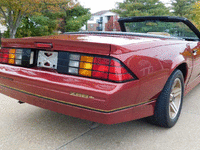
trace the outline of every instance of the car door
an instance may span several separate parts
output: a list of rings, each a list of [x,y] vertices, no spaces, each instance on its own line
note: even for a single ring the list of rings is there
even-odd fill
[[[193,59],[192,64],[192,71],[188,84],[187,88],[190,88],[188,89],[192,88],[197,85],[200,81],[200,42],[192,42],[194,43],[190,43],[190,48],[191,52],[190,52],[192,56]]]

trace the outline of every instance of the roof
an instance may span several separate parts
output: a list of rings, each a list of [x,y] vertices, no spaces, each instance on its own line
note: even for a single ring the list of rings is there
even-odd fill
[[[97,12],[91,15],[94,16],[100,16],[108,12],[112,12],[109,10],[104,10]]]

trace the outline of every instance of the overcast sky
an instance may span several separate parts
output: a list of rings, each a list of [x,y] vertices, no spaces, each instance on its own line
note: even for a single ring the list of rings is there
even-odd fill
[[[103,10],[109,10],[115,8],[116,1],[117,2],[123,2],[123,0],[97,0],[99,1],[93,0],[78,0],[81,4],[82,5],[86,8],[90,8],[91,9],[91,13],[93,13]],[[171,1],[169,0],[160,0],[165,3],[169,3]]]

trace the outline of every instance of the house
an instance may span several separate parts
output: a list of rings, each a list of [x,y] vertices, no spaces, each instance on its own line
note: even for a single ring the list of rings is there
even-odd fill
[[[0,33],[5,33],[3,32],[7,31],[7,27],[2,25],[1,22],[2,20],[3,22],[3,18],[0,18]]]
[[[90,31],[120,31],[120,29],[119,25],[117,21],[119,19],[119,15],[116,13],[112,12],[108,10],[103,10],[105,11],[101,11],[93,14],[92,15],[90,19],[87,23],[87,30]]]
[[[3,32],[7,31],[7,27],[2,25],[0,22],[0,33],[5,33]]]

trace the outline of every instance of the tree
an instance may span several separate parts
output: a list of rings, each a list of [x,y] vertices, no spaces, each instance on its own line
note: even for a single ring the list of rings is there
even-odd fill
[[[66,32],[79,31],[82,26],[90,19],[91,15],[90,11],[89,10],[89,9],[82,7],[84,6],[79,5],[69,10],[66,10],[64,16],[63,14],[61,25],[60,23],[60,28],[59,28],[62,32]]]
[[[185,17],[189,19],[192,19],[193,18],[195,14],[191,12],[193,12],[194,4],[198,1],[196,0],[172,0],[172,6],[173,14],[176,16]]]
[[[11,38],[15,38],[15,35],[20,24],[23,18],[34,14],[42,11],[43,10],[49,10],[53,12],[59,11],[62,10],[67,10],[72,8],[77,4],[72,0],[1,0],[0,3],[0,12],[5,20],[5,24],[6,24],[9,30],[10,39]]]
[[[158,0],[126,0],[122,3],[117,3],[117,8],[113,10],[113,11],[117,13],[122,17],[142,16],[155,16],[168,15],[170,14],[169,10],[163,3]]]
[[[35,36],[43,36],[57,34],[53,31],[58,30],[62,30],[62,32],[71,31],[79,31],[82,26],[90,19],[90,16],[89,9],[83,8],[82,6],[78,5],[76,6],[70,10],[63,10],[55,13],[48,10],[43,9],[40,13],[39,15],[33,15],[28,17],[24,17],[18,29],[17,30],[16,36],[17,38]],[[63,22],[63,17],[64,15],[67,19],[64,21]]]
[[[192,19],[192,20],[196,27],[200,30],[200,1],[199,1],[194,4],[192,6],[193,10],[192,8],[191,14],[193,14]]]
[[[35,16],[25,17],[23,18],[21,23],[18,29],[17,28],[16,37],[19,38],[24,37],[37,36],[41,36],[50,35],[54,34],[54,30],[57,28],[58,24],[59,21],[56,19],[52,19],[52,17],[50,17],[42,15],[33,15]]]

